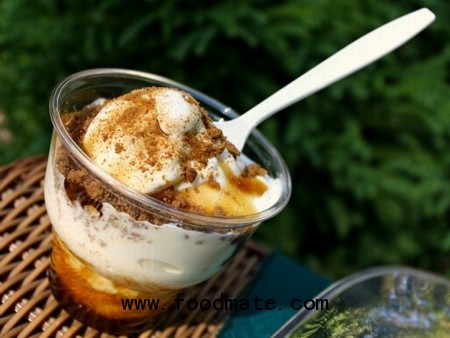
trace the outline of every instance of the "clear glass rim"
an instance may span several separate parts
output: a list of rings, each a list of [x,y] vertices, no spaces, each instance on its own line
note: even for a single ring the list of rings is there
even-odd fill
[[[49,105],[50,117],[54,128],[60,141],[79,162],[103,181],[112,186],[125,196],[144,205],[161,210],[164,213],[170,214],[173,218],[185,221],[191,224],[203,226],[219,226],[223,229],[225,228],[232,229],[245,227],[252,224],[259,223],[275,216],[285,207],[289,200],[291,192],[291,180],[287,166],[279,153],[259,131],[253,130],[252,135],[270,156],[273,160],[282,183],[282,190],[281,195],[277,202],[269,208],[255,214],[231,217],[212,216],[199,214],[171,206],[157,199],[140,193],[130,188],[110,175],[100,167],[93,162],[68,134],[62,122],[59,111],[58,104],[61,100],[66,88],[76,81],[88,80],[105,76],[144,81],[156,81],[169,86],[177,87],[190,93],[200,101],[230,116],[239,116],[236,112],[231,108],[201,92],[183,84],[162,76],[151,73],[140,71],[118,68],[95,68],[81,71],[68,76],[57,84],[50,95]]]
[[[314,299],[325,299],[330,300],[341,294],[345,291],[365,281],[375,278],[389,275],[396,276],[403,275],[412,276],[425,279],[441,285],[446,285],[450,290],[450,280],[435,273],[408,266],[396,265],[386,265],[369,268],[358,272],[356,272],[333,283],[315,296]],[[294,329],[298,327],[316,313],[316,311],[301,309],[271,337],[274,338],[280,338],[284,337]]]
[[[339,280],[332,284],[320,293],[317,298],[323,298],[330,299],[340,294],[344,291],[360,283],[373,278],[389,275],[395,276],[400,275],[407,275],[422,278],[446,285],[450,288],[450,281],[444,277],[433,273],[416,268],[398,265],[389,265],[385,266],[381,266],[369,268],[352,274]]]

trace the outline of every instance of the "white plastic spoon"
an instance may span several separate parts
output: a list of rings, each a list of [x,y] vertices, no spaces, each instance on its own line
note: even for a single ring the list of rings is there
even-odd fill
[[[318,65],[237,118],[229,121],[219,121],[214,123],[240,151],[242,150],[250,132],[260,123],[272,115],[289,106],[360,69],[384,56],[403,44],[424,29],[435,19],[435,15],[428,9],[422,8],[388,23],[374,30],[353,42]]]

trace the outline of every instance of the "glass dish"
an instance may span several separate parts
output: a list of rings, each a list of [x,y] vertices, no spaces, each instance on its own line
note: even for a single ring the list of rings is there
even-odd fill
[[[303,308],[272,336],[272,338],[287,337],[291,338],[304,337],[365,337],[450,337],[450,280],[431,273],[412,268],[400,266],[384,266],[364,270],[337,281],[314,298],[314,303],[322,306],[312,309]]]

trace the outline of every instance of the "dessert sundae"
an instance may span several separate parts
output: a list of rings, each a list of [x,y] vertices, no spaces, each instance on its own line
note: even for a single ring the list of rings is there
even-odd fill
[[[122,332],[146,321],[148,317],[167,309],[177,292],[184,288],[206,280],[221,269],[261,221],[253,217],[273,207],[286,195],[286,177],[272,177],[265,168],[238,151],[212,122],[207,110],[192,96],[184,90],[162,86],[145,86],[111,98],[98,97],[79,108],[54,113],[53,120],[58,133],[53,138],[46,178],[45,193],[47,209],[55,233],[50,278],[53,294],[69,313],[86,323],[113,332]],[[159,299],[158,309],[124,311],[121,299]]]

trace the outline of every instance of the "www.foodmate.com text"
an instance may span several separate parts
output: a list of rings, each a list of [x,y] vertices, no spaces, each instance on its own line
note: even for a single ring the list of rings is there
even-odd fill
[[[221,293],[219,297],[214,299],[203,298],[205,299],[186,298],[184,293],[179,293],[173,300],[171,308],[176,310],[180,310],[184,308],[190,310],[195,310],[199,309],[205,311],[209,310],[226,311],[243,311],[282,310],[286,305],[282,306],[273,298],[265,298],[255,295],[249,298],[230,298]],[[163,310],[167,309],[160,307],[160,300],[155,298],[140,298],[136,299],[121,299],[122,307],[124,311],[139,310]],[[287,305],[290,309],[297,310],[305,309],[308,310],[329,310],[329,303],[327,299],[307,299],[303,300],[298,298],[292,298]]]

